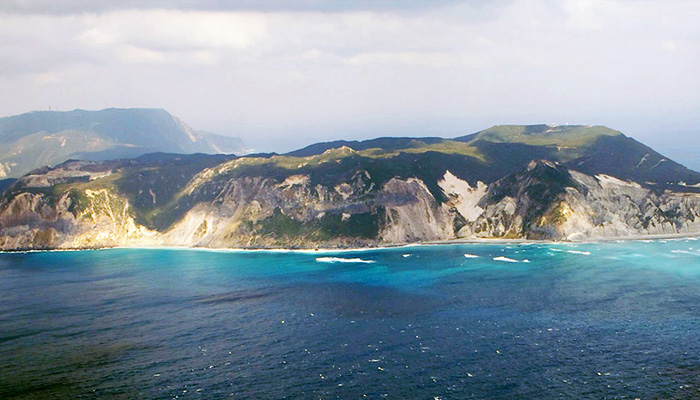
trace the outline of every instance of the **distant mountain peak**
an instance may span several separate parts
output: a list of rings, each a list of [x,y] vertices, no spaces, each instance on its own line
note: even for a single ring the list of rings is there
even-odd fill
[[[36,111],[0,119],[0,178],[20,176],[34,169],[47,165],[55,165],[70,158],[100,160],[133,157],[154,152],[187,153],[242,153],[245,148],[243,142],[238,138],[197,131],[162,108],[108,108],[94,111],[79,109],[68,111]]]

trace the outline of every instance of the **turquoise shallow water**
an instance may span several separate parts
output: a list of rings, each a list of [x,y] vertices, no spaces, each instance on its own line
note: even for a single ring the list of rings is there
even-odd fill
[[[0,399],[103,398],[390,399],[679,399],[700,398],[700,240],[680,240],[569,245],[439,245],[337,253],[260,252],[130,249],[0,254]]]

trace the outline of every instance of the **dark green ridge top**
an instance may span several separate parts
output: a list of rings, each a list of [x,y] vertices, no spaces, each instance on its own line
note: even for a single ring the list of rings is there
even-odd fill
[[[602,126],[570,125],[552,125],[541,124],[537,125],[498,125],[476,133],[456,138],[453,140],[464,142],[470,142],[476,140],[486,140],[494,142],[509,143],[521,143],[533,145],[557,145],[580,146],[585,145],[598,138],[604,136],[618,136],[623,134],[621,132]]]

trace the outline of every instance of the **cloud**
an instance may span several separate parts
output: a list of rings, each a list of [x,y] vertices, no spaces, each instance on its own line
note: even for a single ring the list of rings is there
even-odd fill
[[[449,54],[438,52],[372,52],[370,53],[361,53],[345,59],[345,62],[350,65],[361,66],[368,66],[379,64],[403,64],[411,66],[418,65],[424,65],[434,67],[443,67],[456,64],[453,56]]]
[[[352,0],[297,1],[279,0],[234,0],[230,1],[210,0],[123,0],[119,1],[109,0],[63,0],[59,2],[47,2],[43,0],[6,0],[0,3],[0,12],[20,14],[45,14],[60,15],[82,13],[100,13],[118,10],[135,9],[147,10],[154,9],[169,9],[195,11],[237,11],[314,12],[339,12],[371,10],[375,11],[418,10],[457,3],[461,0]],[[473,4],[489,3],[489,0],[474,0]]]
[[[123,46],[118,49],[117,55],[119,59],[127,63],[161,63],[166,61],[166,55],[162,52],[155,51],[130,45]]]
[[[267,35],[264,16],[248,13],[187,12],[170,10],[134,11],[130,10],[97,15],[87,15],[80,18],[82,24],[86,26],[86,31],[79,37],[85,44],[91,46],[102,46],[131,44],[139,47],[157,50],[219,48],[243,49],[252,47]]]

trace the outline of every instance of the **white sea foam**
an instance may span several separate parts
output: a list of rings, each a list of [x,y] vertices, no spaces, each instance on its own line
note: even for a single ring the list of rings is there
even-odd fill
[[[557,252],[566,252],[572,254],[587,255],[591,255],[591,252],[587,251],[570,250],[566,250],[555,248],[549,248],[550,251]]]
[[[587,251],[580,251],[572,250],[568,250],[567,252],[572,254],[587,255],[591,255],[591,252]]]
[[[480,258],[478,257],[480,256],[476,255],[465,253],[464,256],[466,258]]]
[[[518,263],[520,261],[509,258],[501,256],[493,258],[494,261],[498,261],[514,263]]]
[[[700,253],[692,252],[693,251],[679,250],[671,250],[671,253],[679,254],[683,254],[696,256],[700,256]]]
[[[351,258],[331,257],[317,257],[316,260],[317,262],[334,263],[374,263],[375,261],[370,260],[366,260],[359,258]]]

